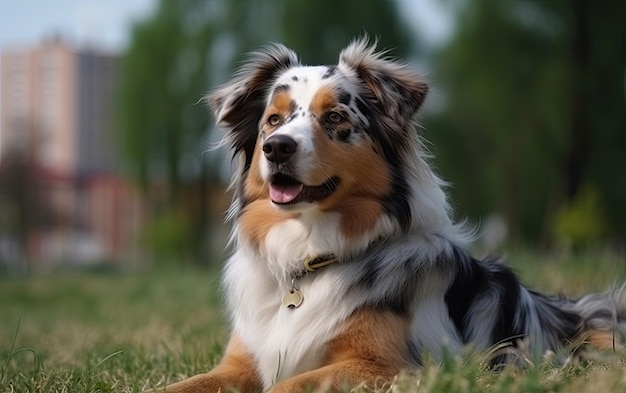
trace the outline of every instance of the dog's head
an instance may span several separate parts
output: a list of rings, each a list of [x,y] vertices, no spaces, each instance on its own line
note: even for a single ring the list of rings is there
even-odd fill
[[[383,216],[392,219],[401,228],[409,227],[411,220],[411,191],[407,172],[416,169],[414,157],[419,140],[412,122],[428,91],[427,85],[419,75],[407,66],[386,58],[364,39],[352,43],[340,53],[337,66],[303,66],[295,53],[282,45],[276,44],[252,54],[231,80],[210,94],[209,101],[219,125],[229,130],[226,138],[240,162],[235,181],[235,201],[231,213],[237,216],[251,203],[262,201],[264,205],[292,216],[310,211],[337,212],[347,218],[343,226],[346,232],[359,229],[351,227],[372,225]]]

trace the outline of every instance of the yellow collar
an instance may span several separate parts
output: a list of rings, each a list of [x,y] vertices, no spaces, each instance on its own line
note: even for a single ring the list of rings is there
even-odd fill
[[[320,268],[331,264],[337,262],[337,257],[333,254],[325,254],[327,255],[322,255],[314,257],[310,256],[306,257],[304,261],[304,267],[307,272],[313,272]]]

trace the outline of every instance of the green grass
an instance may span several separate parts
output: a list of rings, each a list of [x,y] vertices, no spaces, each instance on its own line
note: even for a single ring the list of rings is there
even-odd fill
[[[147,383],[155,383],[166,376],[172,381],[180,376],[201,372],[218,360],[225,334],[222,314],[218,310],[218,282],[215,274],[204,271],[174,270],[138,274],[70,274],[21,278],[0,278],[0,392],[62,392],[137,392]]]
[[[188,269],[125,273],[70,273],[24,277],[0,277],[0,393],[19,392],[138,392],[147,387],[159,386],[209,369],[219,360],[226,335],[218,294],[218,279],[214,272]],[[432,364],[414,374],[402,374],[393,387],[381,386],[377,390],[385,392],[503,392],[626,392],[626,351],[612,353],[596,353],[583,363],[555,366],[548,362],[533,365],[525,370],[510,369],[495,374],[485,366],[486,357],[476,354],[448,360],[442,365]],[[517,252],[509,257],[510,263],[528,284],[545,291],[562,292],[576,296],[591,290],[602,290],[612,283],[626,281],[626,261],[622,258],[597,253],[576,257],[537,256],[529,253]]]

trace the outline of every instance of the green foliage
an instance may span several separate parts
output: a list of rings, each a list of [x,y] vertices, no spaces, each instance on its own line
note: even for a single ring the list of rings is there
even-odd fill
[[[283,30],[283,42],[288,46],[295,49],[305,64],[336,64],[339,53],[350,41],[365,34],[380,40],[380,47],[392,50],[392,54],[397,57],[407,57],[412,43],[406,27],[400,20],[397,9],[391,2],[383,0],[346,0],[342,1],[330,0],[316,0],[314,1],[285,1],[282,20]]]
[[[626,182],[616,180],[626,172],[625,114],[624,69],[626,65],[623,49],[626,28],[622,20],[626,10],[625,2],[611,1],[601,8],[584,1],[565,2],[557,0],[503,1],[475,0],[470,2],[459,2],[456,33],[450,44],[442,48],[435,62],[435,85],[443,88],[445,110],[424,122],[431,131],[428,136],[434,143],[441,171],[454,185],[452,193],[461,213],[477,219],[494,211],[505,216],[514,239],[530,241],[551,240],[554,215],[549,213],[575,200],[587,182],[596,183],[599,201],[610,215],[607,219],[607,234],[623,238],[626,234],[626,208],[622,202],[626,195]]]
[[[149,223],[145,229],[143,234],[144,244],[152,256],[152,259],[160,263],[165,262],[170,262],[174,260],[189,258],[194,246],[193,243],[194,236],[191,232],[192,227],[186,220],[185,216],[174,210],[171,210],[162,212]]]
[[[562,208],[558,213],[554,223],[554,231],[555,237],[570,247],[579,248],[592,245],[601,239],[606,232],[606,226],[605,215],[601,205],[599,195],[595,188],[587,187],[580,191],[570,204]]]
[[[185,160],[194,162],[198,167],[203,165],[197,158],[202,150],[198,149],[198,142],[205,136],[209,120],[203,105],[196,105],[208,87],[208,60],[206,51],[214,35],[209,22],[200,23],[196,19],[207,12],[202,10],[204,2],[189,0],[185,1],[163,1],[153,17],[135,26],[131,46],[122,61],[117,101],[118,137],[129,170],[145,187],[155,178],[165,178],[174,195],[180,184]]]

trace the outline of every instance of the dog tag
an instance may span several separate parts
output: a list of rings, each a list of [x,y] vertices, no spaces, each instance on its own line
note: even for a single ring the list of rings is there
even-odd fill
[[[302,294],[299,290],[295,289],[292,289],[282,297],[282,304],[288,308],[293,309],[297,308],[302,304],[303,300],[303,296]]]

